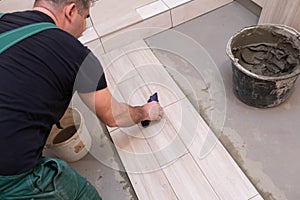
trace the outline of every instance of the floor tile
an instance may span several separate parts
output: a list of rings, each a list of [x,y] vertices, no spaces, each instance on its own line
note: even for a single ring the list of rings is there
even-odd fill
[[[137,13],[143,18],[141,19],[147,19],[163,12],[167,11],[169,8],[160,0],[153,2],[149,4],[143,6],[136,9]]]
[[[123,48],[124,53],[125,51],[131,61],[134,65],[137,70],[140,66],[141,67],[149,65],[161,65],[160,61],[157,58],[149,48],[143,41],[143,43],[138,41],[138,42],[132,44]]]
[[[129,58],[141,76],[143,80],[147,83],[152,93],[158,92],[159,100],[162,106],[166,106],[175,102],[185,97],[184,95],[174,82],[170,76],[153,53],[147,46],[144,42],[138,42],[134,44],[123,48],[124,51],[126,51]]]
[[[130,135],[121,129],[117,129],[111,133],[111,136],[118,152],[121,158],[125,168],[128,173],[145,173],[153,171],[160,169],[160,167],[149,146],[146,140],[140,136],[140,130],[138,126],[134,126],[137,128],[131,130]],[[130,136],[134,134],[136,136]]]
[[[91,9],[91,17],[96,29],[100,36],[104,36],[111,33],[124,28],[131,25],[142,21],[142,19],[135,9],[148,4],[156,0],[138,0],[140,1],[132,0],[125,0],[121,1],[111,0],[102,0],[95,3],[95,4]]]
[[[168,29],[171,28],[172,24],[171,23],[171,19],[169,11],[168,11],[151,18],[139,22],[126,27],[122,29],[116,31],[108,35],[102,36],[101,39],[104,46],[105,51],[108,52],[112,50],[129,44],[139,40],[150,36]]]
[[[102,55],[104,53],[104,49],[103,48],[100,40],[98,39],[92,41],[90,42],[85,43],[87,44],[83,44],[86,46],[93,52],[95,56],[99,59],[100,55]]]
[[[21,0],[23,1],[17,0],[1,0],[0,3],[0,12],[4,13],[7,12],[12,12],[24,10],[32,9],[34,4],[34,0]]]
[[[252,197],[257,194],[257,191],[235,162],[233,160],[222,145],[214,135],[210,131],[211,141],[207,136],[204,142],[209,144],[212,148],[207,148],[206,151],[208,152],[203,152],[203,148],[199,145],[197,138],[195,140],[190,149],[191,154],[196,161],[214,189],[218,195],[223,199],[228,198],[233,200],[248,199]]]
[[[122,95],[124,100],[125,100],[125,103],[135,106],[139,106],[145,104],[149,98],[150,94],[151,95],[150,91],[145,83],[141,78],[139,75],[137,75],[129,79],[118,84],[117,85],[118,90],[119,90]]]
[[[166,3],[169,8],[174,8],[181,5],[191,1],[193,0],[161,0]]]
[[[134,77],[137,73],[133,65],[129,59],[126,54],[124,54],[121,50],[115,49],[117,50],[112,51],[105,55],[101,56],[101,60],[105,66],[105,70],[108,70],[111,74],[116,84],[131,78]]]
[[[251,200],[264,200],[261,195],[257,194],[259,195],[256,195],[255,197],[248,199]]]
[[[170,183],[179,199],[204,199],[215,200],[219,199],[203,174],[191,156],[188,154],[178,159],[175,163],[174,163],[167,167],[163,169]]]
[[[151,122],[148,128],[141,128],[141,130],[149,145],[154,155],[157,159],[161,167],[164,167],[171,163],[175,162],[177,159],[188,153],[187,149],[183,143],[181,139],[172,125],[169,120],[165,117],[160,121],[158,122]]]
[[[162,66],[158,65],[152,66],[154,65],[148,65],[137,68],[138,73],[140,74],[142,78],[148,85],[152,93],[158,92],[159,98],[160,103],[164,106],[174,103],[181,99],[185,97],[183,93],[182,92],[169,75],[163,68]]]
[[[145,200],[163,199],[174,200],[178,199],[169,183],[161,169],[156,171],[140,174],[135,174],[133,173],[129,174],[132,184],[134,188],[138,188],[135,191],[138,197],[138,199]]]
[[[191,149],[192,144],[197,144],[200,149],[204,144],[204,142],[209,132],[207,126],[206,128],[205,123],[204,121],[195,109],[187,99],[182,99],[174,104],[170,105],[165,108],[164,109],[164,113],[170,122],[171,122],[177,133],[187,148],[187,149]]]
[[[93,26],[89,27],[83,32],[83,35],[79,38],[77,39],[83,44],[85,44],[95,40],[98,39],[98,36]]]

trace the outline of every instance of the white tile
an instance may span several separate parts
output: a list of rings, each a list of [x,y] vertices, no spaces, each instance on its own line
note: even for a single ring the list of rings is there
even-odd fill
[[[188,2],[193,1],[191,0],[161,0],[166,3],[169,8],[174,8]]]
[[[163,12],[167,11],[168,9],[168,7],[161,1],[159,0],[154,2],[143,6],[136,9],[137,13],[143,18],[141,19],[147,19]]]
[[[85,44],[94,40],[98,39],[98,36],[94,28],[95,27],[88,27],[83,33],[81,37],[78,38],[79,41],[83,44]]]
[[[188,199],[186,200],[192,199],[196,200],[200,199],[215,200],[219,199],[210,185],[206,178],[201,171],[198,166],[190,155],[191,154],[187,154],[179,159],[171,165],[163,169],[179,200],[180,199]]]
[[[121,57],[125,55],[124,54],[120,49],[116,49],[116,50],[104,53],[104,54],[99,55],[99,59],[100,59],[105,69],[108,69],[111,64],[116,60]]]
[[[138,106],[142,105],[146,103],[150,95],[152,95],[149,90],[145,83],[141,78],[139,75],[133,77],[116,85],[122,95],[125,102],[126,103],[134,106]]]
[[[148,86],[151,92],[152,93],[153,93],[157,92],[158,94],[159,101],[161,105],[161,106],[165,107],[169,105],[173,104],[179,101],[184,98],[184,94],[178,88],[174,82],[166,82],[161,84],[159,83],[149,83]]]
[[[109,133],[110,133],[118,129],[118,127],[112,127],[106,126],[107,129]]]
[[[149,48],[148,46],[143,47],[142,45],[141,47],[139,46],[144,44],[134,43],[137,45],[133,45],[127,46],[123,48],[126,53],[131,61],[134,65],[136,69],[140,68],[141,67],[151,65],[155,66],[159,66],[163,67],[159,60],[157,58]]]
[[[145,139],[139,137],[135,137],[131,136],[119,128],[111,133],[111,136],[118,152],[121,159],[127,172],[132,173],[144,173],[154,171],[161,168],[160,167],[149,146]],[[137,135],[141,133],[139,129],[136,125],[136,129],[131,129],[131,135]]]
[[[174,162],[178,159],[189,152],[187,150],[178,134],[172,125],[166,117],[164,117],[161,121],[157,122],[151,122],[148,128],[141,128],[142,131],[144,136],[149,144],[154,155],[157,159],[161,167],[164,167]]]
[[[107,52],[112,50],[129,44],[139,40],[153,35],[168,29],[172,27],[171,19],[170,15],[170,11],[168,11],[161,14],[155,16],[146,20],[142,20],[135,24],[124,28],[118,30],[110,34],[101,37],[102,43],[103,41],[104,48]]]
[[[31,10],[33,8],[34,0],[21,0],[23,1],[17,0],[1,0],[0,3],[0,11],[1,13],[10,12],[26,10]]]
[[[122,51],[126,53],[127,55],[130,52],[140,49],[149,49],[147,44],[146,43],[143,39],[139,39],[141,40],[138,40],[128,45],[121,47]]]
[[[141,43],[137,43],[123,49],[128,50],[127,54],[136,69],[150,89],[152,93],[158,92],[159,100],[162,106],[165,106],[173,103],[185,97],[181,90],[179,88],[159,61],[150,49],[145,44]]]
[[[156,170],[156,171],[140,174],[129,173],[128,175],[134,188],[135,188],[135,192],[139,200],[152,200],[161,199],[170,200],[174,200],[178,199],[172,188],[169,183],[162,170]]]
[[[92,27],[93,25],[91,18],[90,17],[86,19],[86,28]]]
[[[257,191],[239,167],[234,161],[229,154],[216,137],[214,137],[211,131],[210,137],[206,137],[204,142],[209,144],[212,148],[208,149],[207,148],[207,152],[201,152],[204,150],[200,148],[204,145],[200,146],[197,137],[194,141],[190,149],[191,154],[196,161],[214,189],[218,195],[223,199],[229,199],[236,200],[245,199],[249,199],[254,196],[257,195]]]
[[[106,54],[101,56],[102,61],[105,66],[104,68],[110,72],[116,84],[131,78],[137,75],[137,73],[132,63],[129,59],[125,53],[118,49],[115,50],[110,52]]]
[[[163,67],[162,65],[144,65],[146,66],[141,66],[137,68],[138,73],[140,74],[142,78],[148,86],[150,89],[152,93],[157,92],[158,92],[159,98],[160,103],[164,106],[166,106],[176,102],[181,99],[185,97],[183,93]]]
[[[97,40],[94,40],[85,44],[84,45],[88,47],[94,54],[99,60],[99,55],[100,55],[104,53],[104,50],[100,40],[99,39],[95,39]]]
[[[261,195],[257,194],[257,195],[249,199],[250,200],[264,200]]]
[[[199,114],[186,98],[176,103],[171,105],[164,108],[164,113],[166,116],[170,121],[178,134],[187,148],[190,149],[193,143],[197,146],[200,151],[208,134],[209,133],[208,128],[204,121]]]
[[[100,36],[103,36],[124,28],[131,25],[142,21],[142,19],[139,15],[135,10],[137,8],[143,5],[146,5],[154,0],[138,0],[140,1],[132,0],[125,0],[121,1],[113,0],[101,0],[94,5],[91,9],[90,13],[91,17],[96,29]]]

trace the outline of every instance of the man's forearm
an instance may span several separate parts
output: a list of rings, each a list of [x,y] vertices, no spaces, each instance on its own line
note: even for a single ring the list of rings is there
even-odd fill
[[[131,126],[140,122],[148,117],[148,116],[143,106],[132,106],[122,103],[115,103],[118,105],[114,105],[112,111],[113,109],[113,117],[115,122],[115,126],[122,127],[126,127]]]
[[[122,127],[126,127],[131,126],[140,122],[144,120],[161,120],[163,113],[162,108],[159,103],[154,101],[147,103],[142,106],[131,106],[127,104],[118,102],[115,98],[113,98],[111,94],[107,88],[94,92],[82,94],[81,92],[80,96],[82,99],[91,110],[95,112],[99,119],[107,125],[111,127],[115,127],[117,126]]]

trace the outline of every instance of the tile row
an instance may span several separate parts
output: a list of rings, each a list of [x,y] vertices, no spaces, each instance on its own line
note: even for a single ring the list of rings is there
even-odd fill
[[[135,105],[143,104],[149,96],[155,91],[159,93],[159,99],[164,108],[165,114],[161,122],[152,122],[149,127],[144,128],[139,124],[129,128],[110,129],[110,134],[132,184],[139,199],[238,199],[260,199],[259,194],[200,116],[175,83],[144,42],[140,41],[133,44],[100,56],[100,60],[105,64],[104,68],[112,83],[111,89],[117,91],[116,95],[120,95],[125,102]],[[124,72],[126,79],[119,76]],[[153,85],[162,85],[152,89]],[[126,75],[125,71],[131,75]]]
[[[131,43],[137,40],[149,37],[155,34],[171,28],[183,23],[196,17],[206,13],[233,1],[234,0],[157,0],[159,1],[147,0],[139,1],[125,0],[117,4],[112,1],[104,0],[97,2],[91,10],[91,15],[94,31],[98,34],[92,33],[91,29],[86,30],[90,32],[90,34],[84,34],[85,39],[81,39],[86,43],[87,43],[96,39],[98,35],[104,47],[104,52],[108,52],[114,49]],[[112,9],[107,10],[108,7]]]

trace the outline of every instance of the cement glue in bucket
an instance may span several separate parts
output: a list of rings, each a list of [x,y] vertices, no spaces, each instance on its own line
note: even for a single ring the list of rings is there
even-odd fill
[[[260,108],[268,108],[276,106],[284,102],[292,94],[296,80],[300,72],[300,44],[299,33],[295,30],[287,26],[271,24],[263,24],[244,28],[239,32],[230,38],[227,44],[226,52],[232,62],[233,78],[233,90],[236,97],[246,104]]]
[[[85,156],[89,151],[91,147],[91,138],[88,132],[83,118],[81,113],[77,109],[73,108],[68,108],[63,116],[60,121],[60,124],[63,129],[56,128],[56,125],[53,126],[47,141],[46,146],[47,150],[48,150],[59,158],[67,162],[74,162],[79,160]]]

